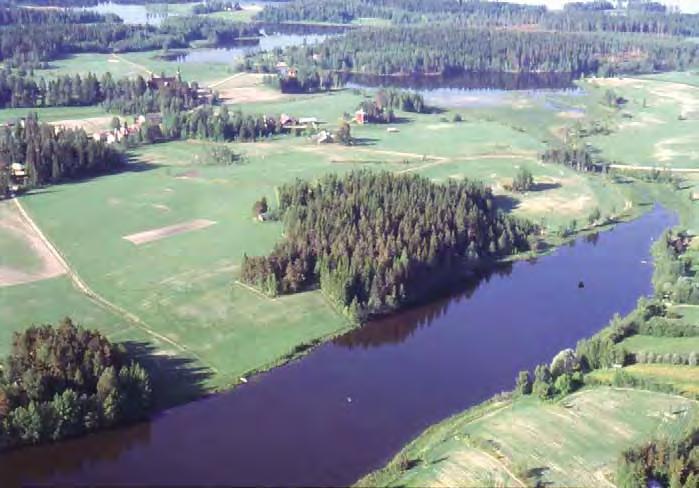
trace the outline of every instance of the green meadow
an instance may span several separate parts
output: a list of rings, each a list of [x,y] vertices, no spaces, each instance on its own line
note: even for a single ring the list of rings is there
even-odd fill
[[[530,397],[480,408],[460,414],[432,427],[409,445],[386,467],[361,480],[358,486],[524,486],[537,481],[548,486],[599,486],[611,484],[616,457],[625,449],[652,436],[674,434],[695,420],[699,410],[697,403],[685,398],[659,393],[598,387],[581,391],[554,403],[543,403]]]

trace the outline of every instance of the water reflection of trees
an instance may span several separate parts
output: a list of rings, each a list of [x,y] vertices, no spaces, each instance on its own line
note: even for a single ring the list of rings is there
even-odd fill
[[[339,337],[333,340],[333,344],[351,349],[358,347],[365,348],[377,347],[387,344],[397,344],[404,341],[420,328],[429,326],[446,315],[450,307],[469,299],[481,285],[487,283],[494,277],[507,277],[512,273],[513,265],[508,263],[480,273],[451,296],[437,300],[428,304],[407,309],[387,317],[369,322],[360,328]]]
[[[572,73],[516,73],[494,72],[465,72],[457,75],[441,76],[422,76],[388,77],[352,74],[344,77],[344,81],[372,87],[389,86],[416,90],[443,89],[488,89],[511,90],[560,89],[577,89],[572,82],[579,77]]]
[[[148,445],[151,441],[151,421],[113,430],[97,432],[81,438],[68,440],[57,443],[24,448],[0,453],[0,487],[24,486],[32,482],[51,482],[56,478],[64,477],[80,480],[81,469],[103,462],[116,462],[123,454],[140,445]],[[129,341],[124,343],[129,355],[145,366],[150,373],[154,392],[155,411],[160,411],[203,396],[206,392],[204,384],[212,372],[197,365],[192,359],[159,354],[149,343]]]
[[[4,487],[25,486],[31,483],[54,478],[63,474],[78,473],[83,466],[93,465],[102,461],[111,462],[120,458],[122,454],[138,445],[150,443],[151,428],[150,423],[146,422],[112,431],[107,431],[85,437],[42,446],[24,448],[0,454],[0,486]]]

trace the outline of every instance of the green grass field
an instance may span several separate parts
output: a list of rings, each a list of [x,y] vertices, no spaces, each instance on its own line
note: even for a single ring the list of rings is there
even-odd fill
[[[283,158],[228,168],[193,165],[191,147],[201,147],[187,142],[150,147],[138,156],[153,159],[153,152],[174,164],[160,167],[154,161],[148,169],[96,179],[86,184],[61,185],[48,192],[25,196],[22,200],[26,208],[85,281],[104,297],[135,314],[151,328],[183,347],[184,351],[170,345],[165,350],[170,354],[192,353],[216,373],[213,383],[217,386],[229,384],[247,372],[276,362],[297,346],[343,330],[349,325],[327,305],[318,291],[272,300],[264,298],[233,282],[243,253],[256,254],[268,251],[280,237],[281,226],[275,223],[261,224],[251,218],[251,203],[264,194],[273,198],[274,185],[297,176],[310,176],[317,173],[317,163],[312,160],[300,167],[291,168]],[[188,221],[194,219],[207,219],[217,222],[211,227],[137,246],[122,238],[127,235]],[[12,327],[22,326],[16,320]]]
[[[503,108],[490,113],[483,109],[464,111],[465,121],[457,124],[444,114],[400,114],[399,133],[388,133],[385,126],[354,126],[353,135],[360,141],[357,146],[318,145],[304,137],[285,136],[255,143],[229,145],[244,156],[244,164],[230,167],[209,166],[210,141],[183,141],[144,146],[132,151],[132,170],[79,183],[61,185],[22,197],[23,205],[81,278],[107,301],[139,318],[121,333],[126,340],[135,332],[140,340],[149,336],[162,353],[193,358],[212,372],[209,387],[226,387],[251,371],[277,364],[302,344],[314,342],[347,329],[350,325],[326,303],[318,291],[270,300],[234,282],[244,254],[257,255],[268,252],[280,238],[283,227],[278,223],[258,223],[251,218],[252,203],[264,195],[274,202],[275,186],[299,178],[312,179],[328,172],[345,172],[360,168],[422,174],[437,181],[466,177],[484,181],[501,194],[506,209],[556,229],[574,219],[582,221],[596,205],[606,213],[624,208],[633,186],[614,185],[604,178],[582,175],[563,167],[543,165],[536,162],[536,153],[544,147],[540,135],[561,123],[555,112],[541,112],[530,133],[508,120]],[[363,97],[349,89],[339,92],[240,106],[245,112],[288,113],[298,116],[316,116],[333,127],[344,112],[352,112]],[[207,228],[164,238],[137,246],[123,237],[199,219],[216,222]],[[529,167],[541,189],[522,195],[510,195],[502,190],[522,165]],[[78,322],[97,325],[99,317],[80,308],[63,311],[60,297],[43,304],[46,316],[57,318],[71,313]],[[13,331],[27,325],[29,319],[20,300],[4,302],[2,311]],[[12,288],[13,295],[32,294],[32,286],[20,285]],[[69,109],[55,110],[56,119],[78,114]],[[0,352],[7,351],[8,341],[0,341]],[[81,297],[74,289],[72,299]]]
[[[100,77],[108,71],[115,78],[140,76],[147,77],[151,71],[159,76],[163,72],[169,75],[173,75],[179,67],[184,80],[196,81],[204,85],[223,79],[233,74],[231,63],[218,63],[214,62],[202,63],[180,63],[159,58],[163,51],[154,51],[132,52],[113,55],[109,54],[89,53],[71,55],[63,59],[52,61],[50,69],[38,70],[34,74],[48,78],[69,74],[69,75],[93,73]]]
[[[631,352],[650,352],[658,354],[675,353],[683,355],[687,355],[692,352],[699,354],[699,337],[684,337],[680,338],[668,337],[655,337],[651,336],[635,335],[623,341],[621,345]]]
[[[614,464],[621,451],[649,437],[678,432],[699,413],[699,407],[695,401],[660,393],[599,387],[574,394],[556,403],[543,403],[530,398],[516,400],[512,403],[487,409],[474,419],[473,413],[457,415],[431,428],[407,447],[385,468],[359,482],[363,486],[519,486],[528,471],[548,486],[602,486],[610,484]],[[401,459],[415,466],[407,470],[400,470]]]
[[[608,136],[596,136],[589,138],[589,142],[601,150],[607,159],[623,164],[632,165],[698,169],[699,165],[698,139],[697,132],[699,125],[699,88],[688,84],[642,79],[625,78],[620,80],[613,79],[586,83],[590,90],[600,96],[608,89],[615,90],[627,99],[626,105],[616,113],[610,113],[611,125],[614,133]]]
[[[90,106],[88,107],[52,107],[30,108],[10,108],[0,109],[0,123],[5,123],[14,121],[19,118],[25,117],[30,113],[36,113],[39,117],[41,121],[50,122],[54,122],[68,120],[78,120],[94,118],[101,118],[109,116],[111,118],[112,114],[107,113],[99,106]]]

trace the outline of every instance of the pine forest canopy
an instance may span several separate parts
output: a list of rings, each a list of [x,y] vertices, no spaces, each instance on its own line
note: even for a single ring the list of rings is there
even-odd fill
[[[440,186],[421,176],[357,171],[344,176],[328,175],[313,183],[299,181],[278,188],[279,210],[285,222],[285,237],[267,257],[244,257],[242,280],[260,288],[270,295],[293,293],[317,285],[354,319],[360,320],[370,315],[390,312],[407,303],[417,301],[459,282],[490,261],[528,249],[535,226],[503,214],[498,209],[490,189],[471,181],[452,181]]]

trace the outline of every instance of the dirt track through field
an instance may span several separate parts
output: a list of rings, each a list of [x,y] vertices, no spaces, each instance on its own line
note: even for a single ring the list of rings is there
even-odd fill
[[[0,265],[0,287],[10,286],[35,282],[63,275],[67,272],[63,263],[53,255],[50,248],[46,245],[19,211],[5,201],[0,208],[0,228],[26,243],[28,251],[36,257],[39,264],[36,270],[22,270],[8,266]]]
[[[218,369],[214,367],[204,360],[198,355],[185,346],[155,331],[136,315],[115,304],[97,293],[89,287],[69,264],[60,252],[45,235],[34,221],[22,206],[19,200],[15,198],[13,201],[23,218],[43,244],[51,255],[60,263],[75,287],[100,307],[109,311],[114,314],[123,318],[128,322],[145,332],[157,340],[174,347],[179,351],[194,357],[214,372],[219,373]]]
[[[136,245],[140,245],[176,235],[202,229],[217,224],[213,221],[204,219],[198,219],[181,223],[124,236],[123,239],[127,240]]]
[[[112,54],[112,58],[130,65],[141,71],[145,72],[148,76],[153,75],[153,72],[146,67],[146,66],[136,63],[116,54]]]

